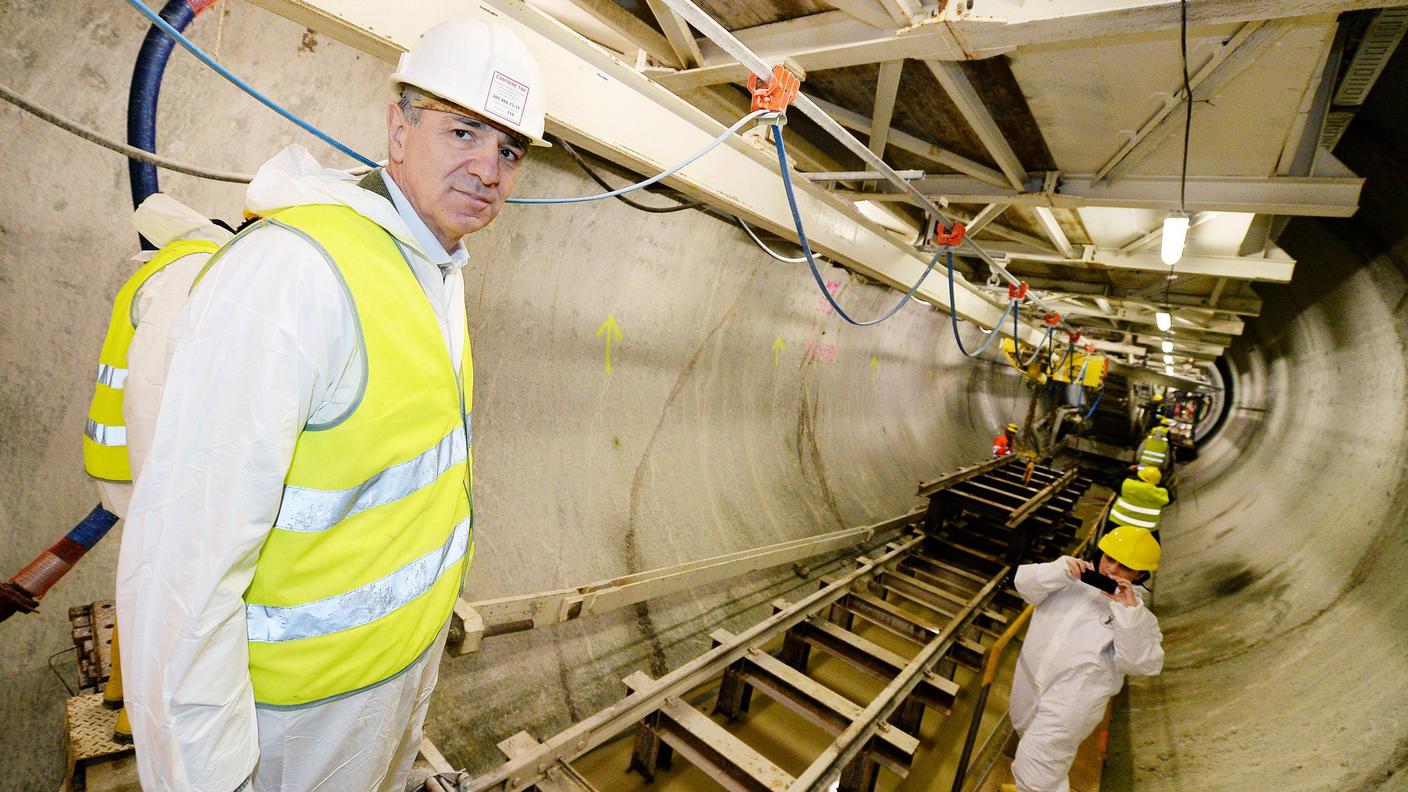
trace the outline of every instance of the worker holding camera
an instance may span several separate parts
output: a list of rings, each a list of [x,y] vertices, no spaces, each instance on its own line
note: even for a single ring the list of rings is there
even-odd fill
[[[1017,665],[1009,707],[1012,723],[1021,738],[1011,768],[1016,785],[1005,785],[1003,792],[1069,792],[1067,775],[1080,744],[1102,719],[1107,703],[1123,686],[1125,675],[1157,675],[1163,666],[1162,636],[1155,615],[1144,605],[1137,588],[1159,564],[1162,548],[1146,529],[1121,525],[1100,539],[1101,556],[1097,564],[1067,556],[1048,563],[1022,565],[1017,570],[1014,583],[1019,594],[1035,608]]]

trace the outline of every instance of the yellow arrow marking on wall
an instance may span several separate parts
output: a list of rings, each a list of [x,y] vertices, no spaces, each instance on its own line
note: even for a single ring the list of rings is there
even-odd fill
[[[876,381],[878,374],[878,367],[879,365],[877,356],[872,355],[869,363],[872,375],[872,382]]]
[[[780,366],[780,355],[785,345],[780,336],[778,336],[773,343],[772,348],[774,355],[774,363],[775,367]]]
[[[611,350],[613,341],[620,343],[623,337],[621,330],[614,315],[608,315],[607,320],[597,329],[596,336],[605,338],[605,370],[609,375],[612,371]]]

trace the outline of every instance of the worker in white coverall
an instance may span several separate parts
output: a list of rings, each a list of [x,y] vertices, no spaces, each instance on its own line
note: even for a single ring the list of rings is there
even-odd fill
[[[127,694],[142,784],[145,790],[401,790],[414,759],[452,608],[473,554],[471,457],[472,368],[461,271],[468,258],[461,239],[494,220],[517,179],[528,145],[544,142],[543,79],[529,51],[505,25],[447,21],[425,33],[391,77],[401,96],[388,106],[389,164],[359,179],[320,167],[302,147],[290,147],[260,168],[247,193],[247,208],[263,218],[225,246],[198,280],[173,333],[173,353],[152,448],[134,495],[119,563],[118,603]]]
[[[147,197],[134,213],[133,222],[139,233],[158,248],[141,253],[132,260],[140,264],[117,294],[100,358],[83,446],[86,471],[97,483],[104,508],[123,519],[128,511],[133,485],[150,446],[165,377],[170,326],[185,302],[195,277],[218,247],[233,237],[231,232],[165,194],[157,193]],[[119,655],[114,654],[107,686],[104,691],[104,705],[121,709],[124,695]],[[115,719],[113,739],[121,744],[133,741],[125,709]],[[115,630],[113,644],[121,645]]]
[[[1108,701],[1122,688],[1125,675],[1155,675],[1161,671],[1164,656],[1156,617],[1146,608],[1136,588],[1159,564],[1161,548],[1147,530],[1122,525],[1101,538],[1098,571],[1115,580],[1118,587],[1113,596],[1080,581],[1081,572],[1095,568],[1090,562],[1065,556],[1053,562],[1019,566],[1015,578],[1016,590],[1035,607],[1014,676],[1009,709],[1013,727],[1021,737],[1011,768],[1016,786],[1007,785],[1004,792],[1069,792],[1068,773],[1078,748],[1102,718]]]

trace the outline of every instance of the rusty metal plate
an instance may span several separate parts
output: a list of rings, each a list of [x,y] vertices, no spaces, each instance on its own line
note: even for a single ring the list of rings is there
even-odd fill
[[[111,646],[115,623],[115,608],[112,600],[102,600],[86,605],[69,608],[69,615],[72,628],[72,639],[77,650],[77,659],[79,690],[87,693],[102,692],[106,686],[111,668]]]
[[[113,742],[112,735],[117,712],[103,707],[101,694],[88,694],[68,698],[65,715],[70,766],[94,759],[133,751],[132,746]]]

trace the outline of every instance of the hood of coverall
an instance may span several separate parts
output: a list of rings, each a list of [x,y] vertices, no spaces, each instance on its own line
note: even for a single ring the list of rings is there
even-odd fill
[[[347,206],[385,229],[404,245],[426,258],[431,258],[416,238],[391,202],[355,185],[362,177],[345,171],[323,168],[303,146],[294,144],[284,149],[259,168],[247,191],[246,201],[248,210],[260,216],[268,216],[280,210],[295,206],[318,204],[330,204]]]

